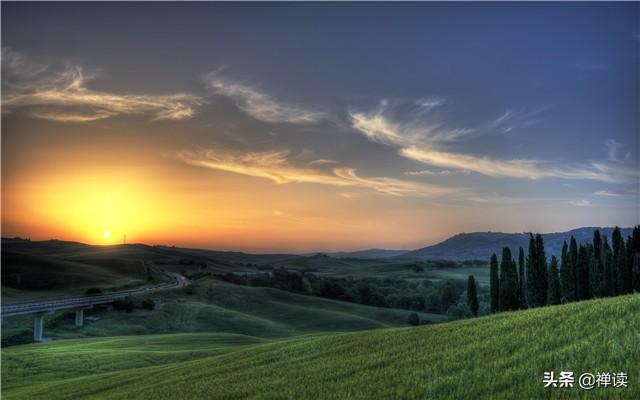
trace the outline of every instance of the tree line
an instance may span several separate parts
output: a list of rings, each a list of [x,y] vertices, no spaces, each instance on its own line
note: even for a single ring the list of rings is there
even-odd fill
[[[217,276],[222,279],[237,284],[261,287],[270,287],[298,294],[325,298],[355,303],[377,307],[392,308],[431,313],[446,314],[454,318],[459,318],[459,311],[455,306],[465,289],[464,282],[453,280],[432,281],[428,280],[416,281],[410,281],[394,278],[375,278],[371,277],[359,278],[353,277],[343,278],[320,276],[313,273],[286,269],[282,267],[273,269],[267,273],[258,273],[250,275],[235,275],[231,273]]]
[[[620,295],[640,291],[640,224],[633,229],[632,235],[624,239],[618,226],[613,230],[610,245],[606,236],[602,236],[598,229],[594,230],[592,242],[579,245],[573,235],[569,242],[564,241],[559,262],[555,256],[547,260],[542,236],[530,234],[528,250],[526,258],[523,247],[519,248],[517,262],[509,247],[503,247],[500,262],[494,253],[490,259],[490,311],[494,312],[531,308],[589,299]]]

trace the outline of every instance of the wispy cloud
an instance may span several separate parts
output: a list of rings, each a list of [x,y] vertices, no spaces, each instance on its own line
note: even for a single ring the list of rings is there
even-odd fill
[[[429,98],[425,98],[416,100],[415,104],[422,110],[420,111],[430,111],[435,108],[441,106],[445,104],[445,99],[438,97],[427,97]]]
[[[337,195],[345,199],[351,200],[352,199],[358,198],[360,196],[356,193],[348,192],[341,192],[337,193]]]
[[[224,154],[211,150],[201,150],[199,151],[185,151],[177,153],[174,157],[188,164],[213,169],[267,179],[277,184],[300,183],[311,183],[343,187],[355,187],[371,189],[381,193],[398,196],[432,196],[451,192],[453,189],[440,186],[385,177],[377,177],[367,178],[359,176],[354,168],[333,168],[330,172],[291,165],[287,158],[288,152],[284,151],[272,152],[255,152],[238,155]]]
[[[487,157],[482,157],[414,146],[400,149],[400,155],[422,163],[439,167],[470,170],[488,176],[536,179],[547,178],[556,178],[594,180],[608,182],[623,182],[638,176],[640,173],[598,163],[594,163],[589,166],[577,166],[568,168],[555,166],[548,162],[539,160],[520,159],[512,160],[498,160]]]
[[[283,122],[297,124],[305,124],[317,122],[326,117],[323,112],[310,110],[305,107],[279,101],[274,98],[270,95],[256,88],[240,82],[235,82],[222,77],[220,71],[214,71],[204,76],[206,87],[217,95],[225,96],[233,100],[237,107],[251,116],[259,120],[272,123]]]
[[[631,157],[630,152],[626,152],[622,159],[619,155],[620,150],[624,148],[623,144],[613,139],[608,139],[604,141],[605,150],[609,160],[614,162],[619,161],[629,161]]]
[[[309,165],[318,165],[333,164],[337,164],[337,161],[328,159],[319,159],[309,162]]]
[[[75,122],[79,123],[99,120],[111,117],[117,114],[109,111],[99,111],[88,114],[72,113],[67,113],[48,111],[33,111],[31,114],[32,116],[40,119],[51,120],[61,122]]]
[[[519,129],[528,128],[538,123],[541,118],[541,114],[545,111],[545,107],[533,109],[532,110],[524,109],[509,109],[477,130],[486,133],[490,133],[497,132],[505,134]]]
[[[583,199],[581,200],[569,201],[569,204],[579,207],[586,207],[591,206],[591,202],[588,200]]]
[[[373,141],[397,148],[400,155],[424,164],[447,169],[471,171],[489,176],[498,177],[526,178],[530,179],[553,178],[594,180],[608,182],[623,182],[640,178],[640,171],[623,163],[592,162],[587,164],[568,166],[559,166],[549,161],[530,159],[499,160],[488,157],[452,152],[443,148],[443,144],[461,139],[469,132],[441,130],[441,125],[416,126],[415,120],[411,120],[406,124],[392,121],[380,109],[370,113],[352,113],[352,127]],[[496,123],[500,124],[512,117],[506,112]]]
[[[417,143],[440,143],[453,141],[474,131],[470,129],[444,129],[442,122],[427,122],[422,115],[411,116],[408,122],[402,123],[394,122],[385,116],[386,107],[384,102],[381,107],[371,112],[351,112],[351,118],[353,127],[362,133],[371,140],[380,143],[388,145],[411,145]]]
[[[636,189],[636,191],[632,190],[600,190],[593,193],[597,196],[612,197],[617,197],[626,196],[637,195],[638,193]]]
[[[192,117],[203,101],[199,96],[184,93],[167,95],[128,94],[118,94],[90,89],[86,86],[93,77],[84,73],[83,67],[75,65],[68,65],[62,68],[31,63],[23,56],[9,49],[3,49],[3,96],[2,101],[4,109],[29,108],[34,117],[62,122],[88,122],[123,114],[152,114],[156,120],[178,120]]]
[[[467,170],[461,170],[457,171],[447,170],[434,171],[430,170],[419,170],[415,171],[404,171],[403,174],[409,176],[450,176],[455,175],[460,173],[464,174],[468,174],[471,172]]]
[[[622,196],[626,193],[614,191],[599,190],[601,191],[596,191],[594,194],[598,196],[615,197]]]

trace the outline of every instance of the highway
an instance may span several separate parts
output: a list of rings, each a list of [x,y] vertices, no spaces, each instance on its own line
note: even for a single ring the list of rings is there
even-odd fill
[[[132,295],[146,294],[161,291],[184,287],[189,285],[190,281],[182,275],[175,273],[167,272],[165,273],[175,281],[171,283],[165,283],[160,285],[108,293],[70,297],[61,297],[35,300],[31,301],[2,305],[1,309],[0,318],[7,318],[22,315],[44,313],[67,309],[72,309],[89,308],[95,305],[112,303],[116,300]]]

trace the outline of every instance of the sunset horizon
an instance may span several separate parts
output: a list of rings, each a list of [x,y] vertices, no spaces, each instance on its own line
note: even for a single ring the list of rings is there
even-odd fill
[[[532,15],[513,5],[470,5],[444,48],[437,38],[444,27],[437,21],[454,13],[453,3],[425,8],[418,4],[336,5],[241,5],[244,12],[222,20],[237,5],[186,4],[170,12],[166,4],[124,5],[125,14],[105,5],[6,6],[3,33],[3,173],[2,235],[56,238],[102,244],[130,241],[258,251],[349,250],[374,247],[407,249],[437,242],[457,233],[474,231],[553,232],[584,226],[629,226],[640,221],[638,209],[639,153],[637,106],[637,24],[623,6],[610,8],[622,24],[603,22],[605,27],[595,34],[589,22],[600,16],[596,5],[561,5],[557,14],[577,13],[571,31],[558,24],[536,24],[549,13],[541,4]],[[510,37],[498,36],[491,23],[495,6],[511,19]],[[345,14],[330,27],[319,24],[307,30],[311,11],[321,19],[337,7]],[[366,22],[387,14],[399,16],[382,35]],[[161,21],[171,16],[173,23],[149,26],[135,22],[143,12]],[[120,28],[107,38],[98,33],[117,22]],[[278,57],[267,57],[264,48],[282,48]],[[543,47],[555,57],[538,58],[537,53]],[[208,38],[233,37],[233,45],[225,40],[210,42]],[[349,15],[359,15],[358,23],[347,22]],[[502,54],[521,54],[508,62]],[[289,25],[276,23],[285,17]]]

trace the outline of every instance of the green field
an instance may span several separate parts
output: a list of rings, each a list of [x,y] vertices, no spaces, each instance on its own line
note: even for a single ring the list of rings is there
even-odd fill
[[[264,342],[252,337],[215,334],[189,334],[72,340],[10,347],[2,351],[3,399],[215,399],[262,398],[380,399],[395,398],[420,399],[605,398],[634,399],[640,397],[640,329],[640,294],[516,312],[429,326],[312,336]],[[544,371],[575,371],[575,373],[626,372],[629,377],[629,388],[594,389],[587,394],[577,387],[565,389],[543,389],[542,379]]]
[[[73,326],[73,313],[61,313],[44,317],[50,323],[45,326],[45,336],[56,338],[67,338],[179,332],[217,332],[236,333],[265,338],[282,337],[323,332],[340,332],[382,328],[407,326],[407,320],[411,311],[387,308],[379,308],[315,297],[299,295],[275,289],[236,285],[208,278],[196,281],[190,288],[157,293],[149,296],[159,305],[153,312],[139,311],[131,313],[122,312],[88,311],[85,316],[98,318],[98,321],[89,321],[80,329]],[[3,319],[2,324],[2,338],[20,334],[28,339],[31,333],[32,316]],[[439,322],[446,320],[446,316],[436,314],[418,313],[422,321]]]

